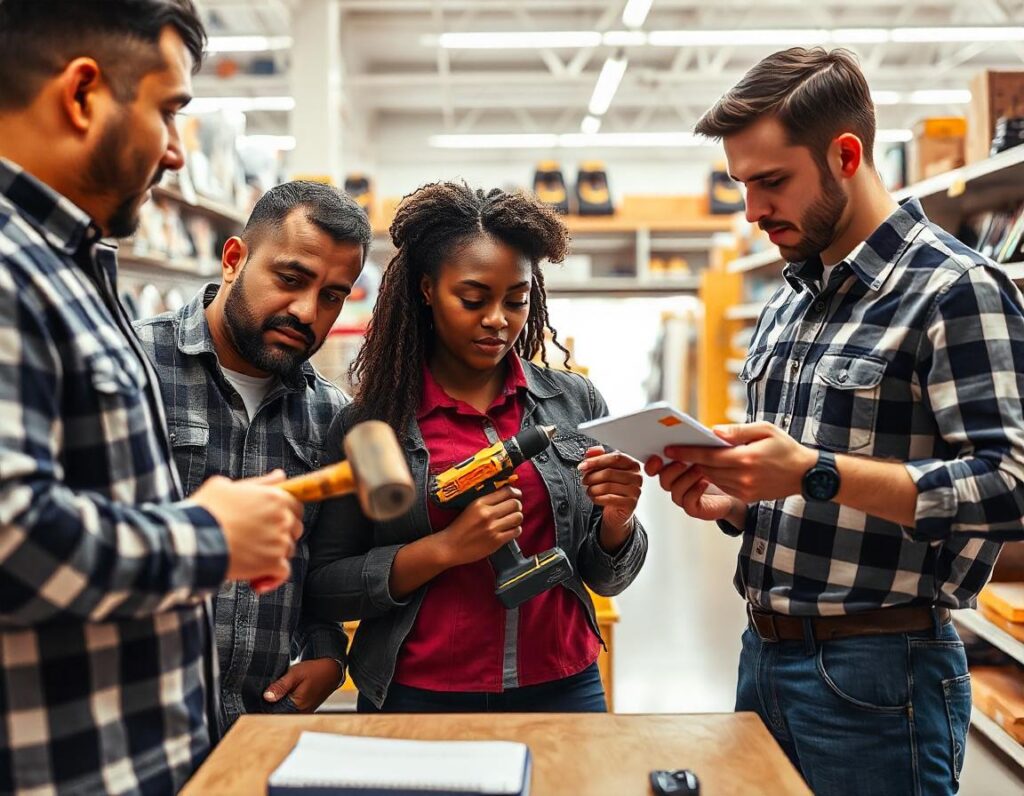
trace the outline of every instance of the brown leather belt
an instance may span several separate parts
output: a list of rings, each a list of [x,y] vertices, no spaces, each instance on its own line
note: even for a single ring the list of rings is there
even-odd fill
[[[825,641],[857,636],[891,634],[925,630],[934,628],[936,621],[941,625],[951,621],[950,609],[922,606],[906,606],[885,608],[845,615],[809,618],[814,641]],[[755,609],[748,602],[747,609],[749,626],[764,642],[804,641],[806,624],[803,617],[791,616]]]

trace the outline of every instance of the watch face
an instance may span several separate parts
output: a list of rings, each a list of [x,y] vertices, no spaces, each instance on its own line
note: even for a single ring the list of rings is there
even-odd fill
[[[827,501],[833,498],[838,490],[838,479],[836,474],[826,469],[815,469],[807,474],[805,485],[808,496],[815,500]]]

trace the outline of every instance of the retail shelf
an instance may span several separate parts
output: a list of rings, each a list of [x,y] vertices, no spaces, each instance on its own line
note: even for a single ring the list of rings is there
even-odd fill
[[[727,359],[725,365],[727,371],[733,374],[739,374],[741,371],[745,360],[735,358]]]
[[[729,407],[726,411],[727,420],[732,423],[746,423],[746,411],[735,407]]]
[[[562,217],[572,234],[591,233],[633,233],[644,230],[654,233],[711,233],[732,231],[732,216],[716,216],[681,218],[677,220],[646,221],[615,216],[576,216],[571,215]]]
[[[954,620],[959,626],[971,631],[986,641],[995,646],[1018,661],[1024,664],[1024,644],[989,621],[979,612],[973,609],[953,611],[952,615]]]
[[[948,229],[953,229],[965,215],[998,208],[1007,203],[1020,200],[1024,183],[1024,146],[1019,146],[989,158],[927,179],[906,188],[893,195],[898,200],[913,197],[918,198],[931,219]]]
[[[713,238],[703,237],[653,237],[650,242],[650,250],[657,253],[688,252],[702,252],[707,251],[715,247],[716,243]]]
[[[546,289],[549,294],[559,296],[595,296],[605,295],[628,296],[665,296],[695,293],[698,289],[700,281],[695,275],[689,277],[660,280],[639,280],[631,278],[600,278],[577,282],[561,282],[553,280],[546,281]]]
[[[178,189],[157,186],[153,188],[153,197],[169,199],[193,210],[202,213],[213,220],[238,226],[244,226],[247,220],[246,216],[238,210],[228,205],[196,195],[195,201],[189,201]]]
[[[727,320],[743,320],[756,321],[765,305],[765,302],[752,302],[754,303],[741,304],[731,307],[724,313]]]
[[[998,724],[998,723],[978,709],[974,708],[971,715],[971,725],[1011,758],[1017,766],[1024,768],[1024,747]]]
[[[737,258],[728,264],[727,270],[734,273],[745,273],[771,269],[772,271],[778,270],[782,263],[782,257],[777,248],[773,247],[768,250]]]

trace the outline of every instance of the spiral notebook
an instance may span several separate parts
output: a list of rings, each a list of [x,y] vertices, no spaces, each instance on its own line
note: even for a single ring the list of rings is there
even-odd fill
[[[491,796],[528,796],[531,770],[531,754],[525,744],[501,741],[425,741],[364,737],[303,731],[295,747],[269,778],[269,796],[328,796],[376,794],[390,796],[397,794],[439,794]]]

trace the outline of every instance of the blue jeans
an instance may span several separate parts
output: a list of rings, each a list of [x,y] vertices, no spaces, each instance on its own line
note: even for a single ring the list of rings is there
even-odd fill
[[[382,708],[378,709],[360,693],[357,700],[357,711],[363,713],[399,713],[522,712],[607,712],[605,697],[597,662],[574,676],[546,683],[507,690],[499,693],[447,692],[419,689],[392,682]]]
[[[951,622],[940,627],[920,632],[856,637],[818,643],[800,641],[764,642],[748,628],[743,635],[736,709],[756,712],[816,794],[899,795],[929,796],[957,793],[971,711],[970,679],[963,645]]]

